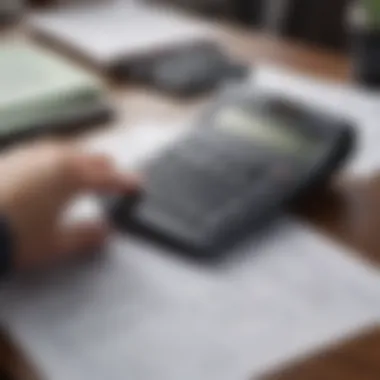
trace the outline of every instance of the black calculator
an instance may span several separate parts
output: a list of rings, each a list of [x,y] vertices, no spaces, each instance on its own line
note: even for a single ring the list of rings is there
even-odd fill
[[[241,239],[245,233],[253,233],[305,192],[326,181],[345,161],[353,150],[355,139],[354,129],[348,122],[337,117],[285,100],[250,92],[240,93],[233,92],[224,96],[205,112],[191,132],[165,149],[162,153],[143,168],[144,188],[139,196],[108,199],[107,205],[112,218],[119,228],[128,230],[158,242],[167,244],[185,253],[202,258],[218,257],[227,248]]]

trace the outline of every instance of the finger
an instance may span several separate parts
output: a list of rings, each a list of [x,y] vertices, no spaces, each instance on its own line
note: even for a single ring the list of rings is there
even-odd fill
[[[106,170],[110,170],[114,168],[115,166],[114,162],[113,161],[109,156],[100,154],[95,154],[93,155],[87,155],[83,157],[83,165],[90,169]]]
[[[110,231],[107,225],[99,223],[81,223],[62,228],[58,233],[56,244],[57,248],[58,254],[63,255],[75,255],[95,250],[101,247],[105,243]]]
[[[81,190],[89,190],[103,192],[116,192],[133,191],[138,189],[140,181],[136,175],[123,173],[118,170],[113,162],[109,157],[102,155],[85,155],[87,156],[78,157],[76,165],[78,185]]]

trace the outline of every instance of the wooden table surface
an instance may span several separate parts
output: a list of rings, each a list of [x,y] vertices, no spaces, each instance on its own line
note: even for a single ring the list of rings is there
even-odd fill
[[[316,201],[312,207],[308,201],[298,206],[293,212],[314,224],[320,231],[356,249],[359,255],[370,259],[374,265],[380,264],[380,234],[376,232],[380,221],[380,179],[375,172],[372,178],[364,179],[338,179],[328,188],[314,195]],[[220,31],[220,40],[231,54],[252,63],[263,62],[284,66],[300,72],[339,81],[349,81],[349,63],[347,58],[333,53],[258,34],[250,30],[241,30],[231,26],[224,26]],[[286,369],[277,374],[268,376],[267,380],[304,380],[329,379],[361,380],[380,379],[380,329],[369,332],[353,341],[344,344]],[[130,86],[118,87],[112,89],[112,95],[122,112],[123,125],[127,125],[145,116],[148,110],[150,115],[162,120],[170,120],[175,117],[194,111],[202,100],[182,103],[142,89]],[[22,380],[40,380],[29,364],[24,360],[20,350],[13,347],[8,336],[1,336],[0,341],[0,367],[13,374],[13,379]],[[107,133],[107,129],[98,133]]]

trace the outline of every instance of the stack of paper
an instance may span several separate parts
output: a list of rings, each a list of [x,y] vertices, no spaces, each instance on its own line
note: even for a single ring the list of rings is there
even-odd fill
[[[60,42],[98,64],[106,67],[139,55],[197,41],[211,40],[213,33],[210,28],[201,22],[192,20],[171,10],[154,7],[147,5],[142,1],[115,0],[88,5],[73,5],[55,10],[33,15],[29,23],[32,29],[50,39]]]

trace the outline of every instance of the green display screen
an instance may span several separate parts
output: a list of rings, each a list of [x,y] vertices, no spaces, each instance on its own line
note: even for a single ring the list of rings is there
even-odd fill
[[[279,117],[262,115],[258,112],[254,113],[239,107],[230,107],[222,109],[217,113],[215,127],[231,134],[237,137],[247,140],[251,140],[257,144],[283,151],[285,153],[300,153],[307,154],[307,152],[314,154],[319,145],[316,140],[306,136],[299,131],[299,129],[281,120]]]

